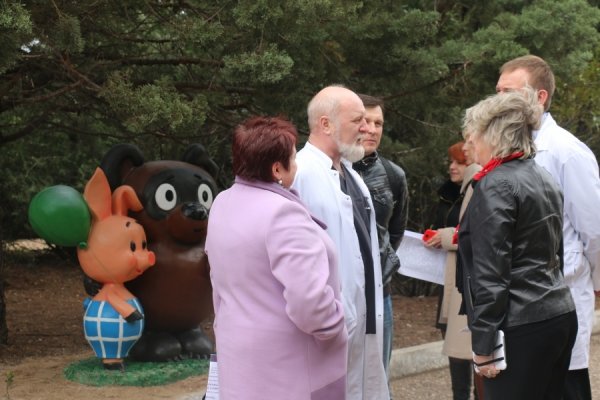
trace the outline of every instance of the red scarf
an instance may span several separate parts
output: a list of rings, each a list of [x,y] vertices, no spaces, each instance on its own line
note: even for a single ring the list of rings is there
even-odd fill
[[[513,153],[506,157],[502,158],[492,158],[479,172],[474,175],[473,180],[478,181],[480,180],[495,168],[504,163],[521,157],[525,154],[521,151]]]
[[[480,180],[495,168],[504,163],[521,157],[525,154],[522,151],[513,153],[508,156],[501,159],[499,158],[493,158],[477,173],[473,177],[474,182]],[[457,245],[458,241],[458,237],[459,225],[456,226],[452,239],[452,243]]]

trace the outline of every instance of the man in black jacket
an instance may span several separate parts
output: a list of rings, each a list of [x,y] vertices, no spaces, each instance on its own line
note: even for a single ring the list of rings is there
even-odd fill
[[[368,133],[364,135],[362,142],[365,152],[365,158],[353,164],[354,169],[361,175],[370,192],[375,210],[379,242],[382,273],[382,281],[384,285],[384,350],[383,357],[385,370],[389,381],[389,364],[392,348],[393,326],[393,318],[391,294],[391,282],[393,274],[400,268],[400,262],[396,253],[404,234],[407,220],[408,200],[408,193],[405,173],[399,166],[380,156],[377,152],[383,133],[383,101],[375,97],[366,95],[359,95],[366,109],[365,117],[368,127]]]

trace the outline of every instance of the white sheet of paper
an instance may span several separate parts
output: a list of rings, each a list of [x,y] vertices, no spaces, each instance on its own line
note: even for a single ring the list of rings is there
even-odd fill
[[[398,272],[403,275],[443,285],[444,284],[445,266],[447,251],[441,249],[429,248],[425,247],[422,238],[422,233],[410,231],[405,231],[403,239],[397,251],[397,254],[400,260],[401,266]]]
[[[209,369],[206,392],[205,396],[205,400],[219,400],[219,389],[218,378],[217,355],[212,353],[210,357]]]

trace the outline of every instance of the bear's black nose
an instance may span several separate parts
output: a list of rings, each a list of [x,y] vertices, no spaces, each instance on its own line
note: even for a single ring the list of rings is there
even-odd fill
[[[206,208],[199,203],[195,202],[190,202],[182,205],[182,214],[187,218],[198,220],[204,220],[208,218],[208,212]]]

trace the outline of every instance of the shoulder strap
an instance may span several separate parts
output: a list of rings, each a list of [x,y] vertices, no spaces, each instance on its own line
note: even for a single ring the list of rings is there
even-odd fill
[[[390,161],[380,156],[379,158],[381,161],[386,173],[394,198],[394,200],[399,201],[400,199],[400,194],[399,192],[401,184],[397,174],[394,171]]]

